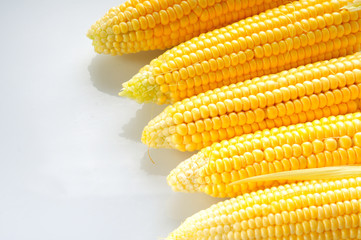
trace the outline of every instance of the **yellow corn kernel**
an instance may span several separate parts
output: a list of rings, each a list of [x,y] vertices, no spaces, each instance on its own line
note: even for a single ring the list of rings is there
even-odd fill
[[[350,148],[352,145],[352,141],[350,137],[348,136],[342,136],[342,138],[341,136],[339,140],[340,144],[340,147],[346,149]]]
[[[328,138],[324,140],[325,146],[325,150],[329,151],[330,152],[335,151],[337,149],[338,145],[336,140],[332,138]]]

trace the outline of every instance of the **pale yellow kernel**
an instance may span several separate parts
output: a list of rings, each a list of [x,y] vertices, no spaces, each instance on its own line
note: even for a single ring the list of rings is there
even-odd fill
[[[218,102],[217,101],[216,106],[218,110],[218,114],[220,115],[222,115],[226,114],[227,110],[225,104],[222,102]]]
[[[355,134],[353,138],[354,145],[359,146],[357,147],[361,147],[361,132],[359,132]]]
[[[201,143],[202,142],[202,138],[201,134],[197,133],[196,132],[193,136],[192,134],[192,141],[195,143]]]
[[[215,173],[211,175],[211,180],[213,184],[218,184],[222,183],[222,179],[220,174],[219,173]]]
[[[208,106],[208,110],[210,114],[211,117],[214,117],[218,115],[218,110],[216,105],[214,104],[209,104]]]
[[[266,148],[264,152],[265,158],[266,161],[270,162],[274,161],[276,156],[275,155],[274,149],[270,148]]]
[[[125,22],[121,22],[119,26],[120,26],[120,31],[123,33],[127,33],[128,31],[128,26]]]
[[[188,135],[192,135],[196,133],[196,127],[194,123],[192,122],[190,123],[188,123],[187,126],[187,131]]]
[[[185,111],[183,114],[185,124],[186,123],[191,123],[193,120],[192,113],[189,111]]]
[[[200,110],[201,117],[204,119],[209,117],[210,113],[208,108],[206,106],[202,105],[199,110]]]
[[[156,78],[156,82],[159,86],[160,85],[164,84],[165,81],[164,76],[160,75],[159,74]]]
[[[139,19],[132,19],[131,22],[133,29],[137,31],[140,29],[140,24],[138,20]]]
[[[187,135],[187,125],[183,123],[181,124],[180,124],[176,126],[176,131],[179,135],[183,136]]]
[[[249,152],[245,152],[247,153],[243,153],[245,154],[243,155],[245,159],[247,165],[252,165],[255,161],[253,154]]]
[[[163,25],[165,25],[169,23],[169,18],[168,14],[166,10],[160,10],[159,13],[162,26]]]
[[[256,96],[254,95],[253,95],[249,96],[249,98],[252,111],[253,110],[257,109],[259,106],[258,100]]]
[[[284,155],[283,150],[280,146],[276,146],[274,149],[275,155],[276,155],[276,159],[279,160],[283,159]]]
[[[286,108],[284,104],[283,103],[279,103],[279,105],[278,103],[276,107],[277,109],[279,118],[280,117],[284,117],[286,114]]]
[[[350,137],[348,136],[343,136],[339,138],[340,147],[346,149],[350,148],[352,145],[352,141]]]
[[[184,119],[182,114],[180,113],[175,113],[173,117],[173,120],[175,124],[179,124],[183,123]]]
[[[265,119],[265,115],[266,115],[264,110],[259,108],[254,111],[255,117],[255,122],[259,123],[260,122],[264,120]]]
[[[312,142],[313,148],[313,153],[315,153],[316,154],[321,152],[324,151],[324,144],[323,142],[319,140],[316,140]]]
[[[274,93],[275,103],[281,103],[282,101],[282,97],[283,99],[282,93],[280,89],[276,89],[272,91],[273,95]]]
[[[222,124],[221,126],[221,121],[219,117],[215,117],[211,119],[213,127],[213,129],[217,130],[221,128]]]
[[[255,162],[257,163],[261,162],[264,158],[264,154],[263,151],[262,151],[258,149],[257,149],[252,152]]]
[[[262,46],[257,46],[257,48],[256,46],[254,50],[255,52],[255,57],[258,58],[262,58],[264,55],[264,50]]]
[[[255,122],[255,118],[256,118],[254,111],[248,111],[244,114],[246,114],[246,124],[251,124]]]
[[[302,107],[304,112],[308,112],[311,108],[311,102],[309,97],[302,97],[300,100],[302,104]]]
[[[249,110],[251,108],[251,104],[249,99],[245,97],[242,97],[241,99],[242,105],[242,109],[245,111]]]
[[[224,102],[225,105],[228,113],[233,112],[235,107],[234,106],[233,101],[230,99],[226,99]]]
[[[224,165],[221,159],[217,159],[219,160],[216,160],[216,168],[218,173],[220,173],[224,172]]]
[[[183,140],[183,137],[181,135],[177,134],[173,134],[172,137],[172,142],[173,142],[177,144],[182,144]]]
[[[331,152],[336,150],[338,145],[336,140],[333,138],[328,138],[324,140],[325,149],[326,151],[330,151]]]
[[[274,106],[270,106],[272,107],[267,108],[267,118],[271,119],[275,119],[278,115],[278,109]]]
[[[294,157],[298,157],[301,156],[303,151],[302,152],[302,148],[301,146],[297,144],[293,144],[292,147],[292,152]]]
[[[285,144],[281,146],[283,147],[282,148],[284,157],[289,158],[293,157],[292,156],[292,148],[289,144]]]

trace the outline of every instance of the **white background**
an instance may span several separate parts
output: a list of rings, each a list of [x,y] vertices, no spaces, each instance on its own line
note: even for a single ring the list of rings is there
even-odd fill
[[[148,121],[162,110],[165,106],[144,105],[116,96],[121,84],[162,51],[114,57],[95,54],[90,41],[85,35],[89,27],[110,8],[119,4],[116,0],[40,1],[10,1],[0,0],[0,74],[1,79],[0,96],[0,240],[82,240],[159,239],[165,237],[187,217],[219,200],[200,194],[173,193],[166,181],[166,176],[178,163],[192,154],[169,150],[149,150],[155,164],[151,163],[147,153],[147,147],[140,142],[141,131]]]

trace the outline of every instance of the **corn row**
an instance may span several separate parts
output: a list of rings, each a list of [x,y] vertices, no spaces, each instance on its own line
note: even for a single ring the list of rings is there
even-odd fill
[[[240,239],[244,240],[251,239],[347,239],[361,239],[361,177],[330,181],[309,181],[270,188],[247,194],[216,204],[205,210],[201,211],[189,218],[177,229],[169,235],[167,239],[173,240],[220,239]]]
[[[324,1],[320,0],[305,0],[284,5],[223,28],[199,36],[168,51],[144,67],[129,81],[123,84],[123,90],[121,94],[135,99],[141,102],[172,103],[208,90],[238,82],[255,77],[277,72],[294,67],[317,61],[343,56],[360,50],[361,36],[361,12],[342,9],[349,1],[343,0]]]
[[[284,182],[275,181],[237,184],[230,184],[241,179],[278,172],[302,169],[359,164],[361,163],[361,112],[347,115],[340,115],[336,117],[322,118],[311,123],[299,124],[287,127],[276,128],[234,138],[228,141],[224,141],[203,149],[182,163],[170,173],[167,179],[169,184],[175,191],[194,192],[199,191],[217,197],[233,197],[245,193],[277,185]]]
[[[289,2],[289,0],[259,0],[255,1],[241,0],[234,0],[230,1],[222,0],[178,0],[174,1],[152,0],[147,1],[131,0],[109,10],[106,15],[96,22],[89,30],[87,36],[93,40],[93,45],[96,52],[107,54],[118,55],[146,50],[169,48],[197,36],[202,33],[227,25],[241,19],[257,14],[266,10]]]
[[[357,111],[361,93],[361,54],[357,53],[349,56],[299,67],[295,69],[242,82],[199,94],[198,96],[183,100],[167,107],[162,113],[149,122],[143,132],[142,141],[151,147],[157,147],[173,148],[183,151],[193,151],[210,145],[215,142],[265,129],[310,121],[333,115],[344,114]]]

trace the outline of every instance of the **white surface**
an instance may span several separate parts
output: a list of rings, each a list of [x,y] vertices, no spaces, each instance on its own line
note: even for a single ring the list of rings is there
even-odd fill
[[[150,153],[156,164],[152,164],[147,155],[147,147],[140,142],[141,131],[148,121],[165,107],[151,105],[140,105],[132,101],[115,96],[122,82],[128,79],[160,52],[145,53],[116,57],[95,55],[90,42],[84,35],[91,24],[105,13],[107,9],[118,4],[115,0],[47,1],[34,0],[30,1],[0,1],[0,25],[1,33],[0,44],[1,94],[0,108],[1,112],[0,125],[0,240],[82,240],[157,239],[165,237],[187,217],[219,200],[200,194],[173,193],[166,183],[166,175],[182,160],[191,155],[175,151],[151,149]]]

